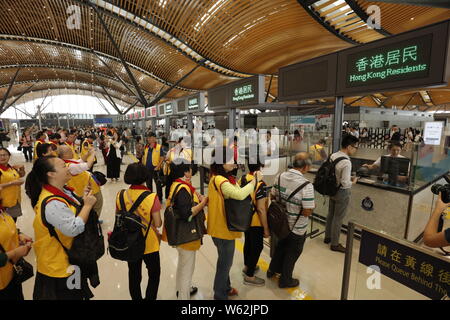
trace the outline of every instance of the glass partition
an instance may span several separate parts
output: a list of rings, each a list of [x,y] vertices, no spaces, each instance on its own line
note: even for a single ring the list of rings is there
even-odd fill
[[[416,146],[415,157],[413,172],[413,181],[416,188],[418,188],[432,181],[448,172],[450,169],[450,155],[449,146],[444,143],[440,145],[426,145],[422,143]]]

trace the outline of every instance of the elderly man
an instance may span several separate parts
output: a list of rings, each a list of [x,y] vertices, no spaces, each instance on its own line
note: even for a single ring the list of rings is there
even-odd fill
[[[267,274],[268,279],[272,277],[277,273],[281,274],[279,284],[279,288],[290,288],[299,286],[299,280],[292,277],[295,264],[302,253],[306,237],[309,218],[312,214],[315,207],[313,185],[303,176],[311,169],[312,161],[308,153],[304,152],[300,152],[295,157],[293,163],[293,168],[280,174],[276,179],[271,192],[272,199],[276,199],[280,197],[286,208],[286,213],[291,232],[285,239],[280,240],[276,246]],[[291,199],[288,202],[284,201],[292,195]]]
[[[86,188],[92,190],[93,194],[97,199],[97,201],[93,208],[97,213],[100,216],[103,204],[103,198],[99,184],[95,180],[90,172],[88,171],[94,163],[95,159],[95,149],[91,148],[87,153],[86,162],[81,159],[74,159],[74,154],[72,148],[66,145],[63,145],[58,147],[58,155],[67,165],[72,176],[67,185],[75,190],[75,193],[81,197],[83,197]]]

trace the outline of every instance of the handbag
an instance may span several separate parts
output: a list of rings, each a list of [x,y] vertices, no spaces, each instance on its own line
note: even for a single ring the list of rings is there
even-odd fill
[[[29,263],[22,257],[15,264],[10,261],[13,265],[14,274],[14,278],[12,279],[18,283],[22,283],[28,280],[34,276],[34,273],[33,266]],[[6,252],[2,246],[0,244],[0,250],[6,253]]]
[[[18,148],[17,146],[17,151],[22,151],[22,142],[20,142]]]
[[[246,199],[242,200],[228,199],[224,199],[225,212],[227,224],[228,231],[243,232],[247,231],[250,227],[254,211],[253,210],[253,206],[250,194]],[[222,192],[218,190],[214,180],[214,185],[216,189],[222,196],[224,198]]]
[[[164,225],[166,232],[167,241],[170,246],[177,246],[182,244],[200,240],[206,232],[204,225],[205,217],[203,210],[195,216],[191,221],[183,219],[178,213],[177,209],[174,206],[174,202],[169,197],[171,205],[166,208],[164,215]],[[175,188],[172,198],[176,196],[178,190],[181,184]],[[193,196],[191,193],[191,199],[193,205]]]

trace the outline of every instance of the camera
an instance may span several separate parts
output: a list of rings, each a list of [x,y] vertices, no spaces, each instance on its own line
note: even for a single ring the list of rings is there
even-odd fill
[[[438,184],[436,184],[431,187],[431,192],[436,195],[440,195],[438,194],[441,193],[441,197],[443,202],[448,204],[449,202],[450,204],[450,178],[447,176],[444,177],[447,182],[448,183],[444,185]]]

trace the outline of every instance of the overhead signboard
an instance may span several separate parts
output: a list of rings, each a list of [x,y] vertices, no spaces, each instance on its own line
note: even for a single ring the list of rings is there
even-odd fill
[[[222,86],[208,90],[208,97],[209,109],[232,108],[244,106],[258,105],[264,102],[265,94],[264,95],[265,85],[265,78],[261,75],[247,78]]]
[[[447,85],[446,74],[449,68],[447,64],[449,44],[449,21],[426,27],[351,48],[338,53],[337,96],[345,96],[357,94],[364,94],[388,90]]]
[[[140,112],[135,112],[134,117],[134,119],[138,119],[140,116]]]
[[[336,90],[337,58],[337,54],[330,54],[322,57],[291,65],[279,69],[278,86],[278,101],[291,101],[321,97],[330,97],[335,96]]]
[[[155,105],[154,107],[150,107],[150,113],[149,117],[157,117],[157,108]]]
[[[158,116],[160,117],[165,115],[165,105],[163,104],[159,105],[158,106]]]
[[[425,123],[424,136],[424,143],[427,145],[440,145],[442,136],[443,126],[444,122],[427,122]]]
[[[170,115],[174,114],[173,105],[172,103],[169,103],[165,105],[165,115]]]
[[[95,123],[100,124],[111,124],[113,123],[113,119],[111,118],[95,118]]]
[[[182,98],[184,99],[177,100],[177,109],[178,113],[182,113],[186,112],[186,99]]]
[[[142,110],[140,116],[141,118],[145,118],[146,114],[145,113],[146,111],[144,110],[146,109]]]

